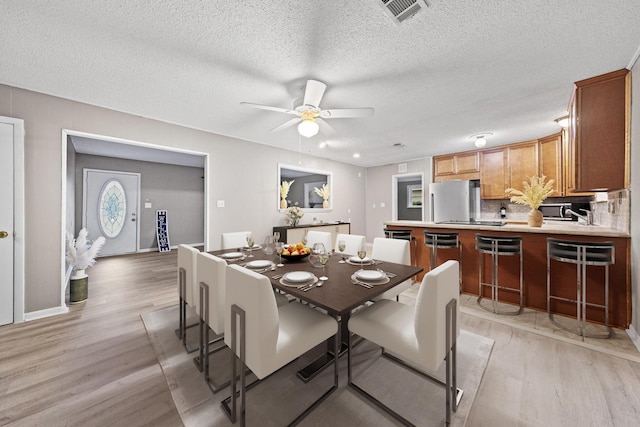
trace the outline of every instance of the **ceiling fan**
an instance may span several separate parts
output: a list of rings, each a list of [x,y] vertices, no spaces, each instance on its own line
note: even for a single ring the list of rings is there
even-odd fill
[[[246,102],[241,102],[241,104],[249,107],[285,113],[297,116],[270,130],[269,132],[280,131],[298,124],[298,132],[305,137],[311,137],[315,135],[320,131],[324,134],[328,136],[335,134],[335,130],[324,119],[345,118],[356,118],[372,116],[374,112],[374,108],[361,108],[321,109],[319,105],[326,89],[326,84],[316,80],[308,80],[306,86],[302,105],[297,106],[292,109],[282,108]]]

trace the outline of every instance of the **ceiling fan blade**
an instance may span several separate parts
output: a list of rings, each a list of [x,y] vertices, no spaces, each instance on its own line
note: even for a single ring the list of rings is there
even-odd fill
[[[321,100],[326,89],[326,85],[320,81],[312,80],[308,80],[306,86],[305,93],[303,101],[304,105],[309,105],[318,108]]]
[[[299,123],[302,120],[299,118],[293,118],[282,124],[270,130],[269,132],[275,132],[283,130],[293,126]]]
[[[315,120],[319,126],[319,130],[325,135],[330,136],[334,135],[336,133],[334,129],[325,121],[321,118],[317,117]]]
[[[300,113],[294,110],[278,107],[269,106],[265,105],[246,102],[241,102],[240,104],[248,107],[266,110],[280,112],[288,114],[298,115],[299,117]]]
[[[374,108],[345,108],[343,109],[336,109],[322,110],[319,115],[323,118],[351,118],[368,117],[374,114]]]

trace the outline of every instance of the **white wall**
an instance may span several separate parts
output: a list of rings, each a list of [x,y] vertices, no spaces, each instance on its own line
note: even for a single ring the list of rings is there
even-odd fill
[[[25,124],[25,177],[26,199],[25,243],[26,248],[25,309],[26,313],[59,307],[63,266],[62,217],[63,185],[62,130],[64,129],[189,150],[209,154],[209,168],[206,187],[209,193],[208,235],[206,244],[210,250],[219,248],[220,232],[250,229],[258,238],[271,232],[271,226],[285,223],[283,215],[277,211],[278,194],[277,171],[278,162],[297,165],[299,157],[297,153],[148,119],[4,85],[0,85],[0,115],[23,119]],[[365,234],[365,169],[302,154],[302,166],[333,172],[334,186],[333,212],[313,214],[321,221],[352,219],[352,233]],[[225,200],[225,208],[216,208],[216,200]],[[302,223],[312,219],[304,217]]]

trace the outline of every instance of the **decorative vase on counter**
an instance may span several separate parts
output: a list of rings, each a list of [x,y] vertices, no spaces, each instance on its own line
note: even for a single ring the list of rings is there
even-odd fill
[[[299,218],[295,218],[297,219],[292,219],[291,222],[291,226],[293,227],[297,227],[297,226],[299,222]]]
[[[528,225],[532,227],[541,227],[543,222],[543,216],[542,212],[537,209],[533,209],[529,212],[528,217]]]

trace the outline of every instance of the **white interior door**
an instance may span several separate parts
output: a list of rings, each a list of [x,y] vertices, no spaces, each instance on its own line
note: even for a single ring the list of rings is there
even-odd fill
[[[13,323],[14,317],[13,309],[14,305],[14,167],[13,163],[14,159],[13,151],[14,147],[14,126],[0,121],[0,223],[0,325]]]
[[[101,235],[105,237],[106,241],[101,251],[100,256],[114,255],[137,252],[139,231],[138,223],[140,174],[90,169],[83,169],[83,227],[87,228],[90,240],[93,240]]]

